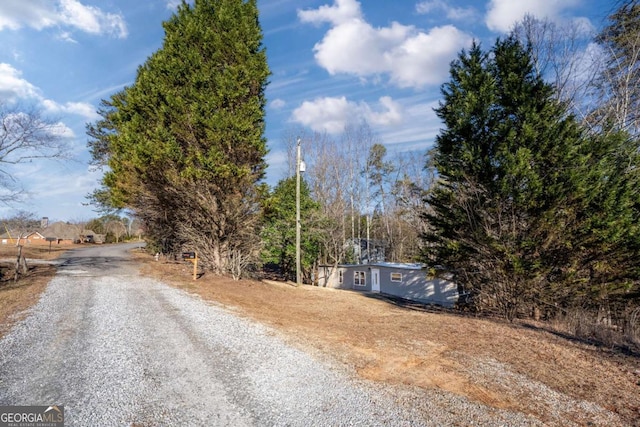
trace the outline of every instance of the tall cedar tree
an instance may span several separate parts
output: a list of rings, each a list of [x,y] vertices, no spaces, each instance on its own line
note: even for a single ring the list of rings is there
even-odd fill
[[[562,261],[558,248],[565,248],[570,244],[563,233],[564,211],[574,192],[575,166],[583,161],[579,153],[582,138],[580,130],[575,122],[553,98],[553,91],[534,70],[529,52],[514,37],[501,41],[497,41],[490,54],[482,51],[479,45],[474,44],[469,52],[462,52],[451,68],[451,81],[442,87],[444,100],[435,111],[446,126],[437,137],[434,161],[440,177],[439,183],[426,201],[433,209],[424,215],[431,230],[425,235],[426,243],[425,258],[432,266],[445,266],[455,273],[456,279],[472,294],[476,308],[497,310],[511,320],[533,301],[541,299],[537,292]]]
[[[269,73],[255,0],[196,0],[192,6],[184,2],[164,25],[165,36],[162,48],[156,52],[139,68],[135,83],[103,103],[102,119],[88,128],[94,163],[109,165],[102,182],[104,187],[96,193],[94,199],[115,207],[131,209],[143,222],[153,245],[168,250],[184,248],[196,250],[205,266],[218,273],[235,271],[257,253],[260,179],[264,176],[266,148],[264,136],[264,93]]]

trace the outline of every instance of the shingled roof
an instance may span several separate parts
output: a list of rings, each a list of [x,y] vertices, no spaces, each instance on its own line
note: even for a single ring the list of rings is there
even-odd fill
[[[79,240],[81,234],[79,230],[78,226],[61,222],[55,222],[44,229],[44,230],[40,233],[46,237],[55,238],[61,240],[70,240],[74,241]]]

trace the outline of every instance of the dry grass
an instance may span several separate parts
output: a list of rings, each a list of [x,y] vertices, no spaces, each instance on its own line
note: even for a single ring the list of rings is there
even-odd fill
[[[29,267],[29,274],[20,278],[16,283],[13,279],[14,275],[14,268],[5,264],[0,263],[0,267],[3,277],[0,281],[0,339],[4,336],[15,322],[23,318],[30,307],[37,303],[46,286],[56,273],[56,267],[48,265],[39,265]]]
[[[630,425],[637,425],[640,419],[640,361],[637,355],[624,355],[567,337],[546,329],[544,324],[511,324],[496,320],[475,318],[421,306],[402,306],[373,295],[305,286],[298,288],[276,282],[238,281],[206,275],[196,281],[191,280],[191,264],[154,262],[151,257],[140,255],[144,273],[209,300],[233,307],[242,314],[279,329],[295,343],[309,347],[351,368],[359,375],[370,380],[428,388],[440,388],[497,408],[513,409],[547,419],[551,410],[524,399],[519,384],[496,384],[475,378],[468,367],[475,362],[486,363],[497,361],[513,372],[576,399],[589,401],[618,414]],[[587,422],[574,413],[567,416],[579,424]]]
[[[56,267],[49,265],[29,265],[29,274],[25,276],[21,275],[18,281],[14,283],[15,261],[19,249],[14,245],[0,245],[0,260],[0,271],[2,275],[0,282],[0,338],[5,335],[14,323],[24,317],[28,309],[37,303],[46,286],[56,273]],[[55,259],[67,250],[74,247],[70,245],[60,246],[52,245],[51,252],[48,246],[33,246],[23,246],[22,253],[28,259]]]
[[[21,253],[27,258],[38,259],[44,259],[46,260],[55,259],[68,250],[80,245],[52,245],[50,250],[48,245],[24,245]],[[18,248],[14,245],[0,245],[0,259],[16,259],[18,252]]]
[[[610,347],[617,347],[623,349],[627,349],[632,352],[640,352],[640,307],[633,310],[629,309],[624,314],[624,328],[615,326],[602,321],[598,321],[598,314],[596,313],[580,309],[570,311],[554,318],[550,323],[554,329],[560,332],[598,342]]]

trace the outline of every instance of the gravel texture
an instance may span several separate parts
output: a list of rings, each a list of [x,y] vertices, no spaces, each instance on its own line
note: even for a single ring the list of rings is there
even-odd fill
[[[340,367],[285,343],[274,330],[240,317],[223,307],[209,304],[191,295],[151,279],[140,277],[126,255],[131,245],[96,247],[72,252],[64,261],[59,271],[29,315],[0,341],[0,405],[64,405],[67,426],[178,425],[235,426],[254,425],[263,426],[486,425],[543,425],[540,421],[525,415],[486,407],[449,393],[435,390],[426,392],[399,387],[385,387],[353,379]]]

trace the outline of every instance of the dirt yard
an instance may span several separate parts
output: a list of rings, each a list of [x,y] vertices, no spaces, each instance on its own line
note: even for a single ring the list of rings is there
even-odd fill
[[[375,381],[424,388],[442,389],[497,408],[511,409],[535,415],[548,424],[562,425],[565,418],[582,425],[600,424],[574,405],[576,400],[592,402],[617,414],[629,425],[640,425],[640,357],[636,355],[623,355],[611,349],[600,348],[545,330],[544,326],[525,323],[509,324],[500,320],[476,318],[418,305],[405,305],[378,295],[305,286],[297,287],[275,282],[237,281],[205,275],[194,282],[190,263],[155,261],[147,255],[138,255],[145,273],[172,285],[234,309],[241,314],[267,324],[281,331],[292,343],[309,348],[328,358],[338,361],[361,377]],[[571,402],[562,404],[567,395]]]

